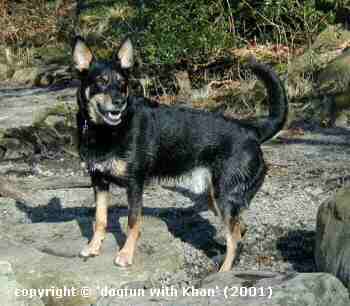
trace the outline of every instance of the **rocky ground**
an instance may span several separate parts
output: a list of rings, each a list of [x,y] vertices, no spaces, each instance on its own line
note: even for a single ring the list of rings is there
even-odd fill
[[[177,287],[194,284],[216,271],[216,265],[225,250],[223,228],[219,219],[206,210],[206,195],[194,195],[187,187],[185,183],[175,184],[149,185],[144,194],[144,225],[135,264],[131,269],[123,269],[113,266],[113,257],[116,250],[125,240],[127,205],[124,189],[113,187],[113,202],[109,216],[109,233],[105,242],[102,255],[85,262],[77,256],[81,248],[91,238],[94,216],[93,195],[88,177],[78,158],[70,152],[40,152],[29,157],[24,157],[14,149],[6,151],[0,163],[0,172],[3,177],[8,177],[26,191],[28,196],[23,203],[7,198],[0,198],[0,260],[11,262],[18,281],[25,286],[37,288],[44,286],[59,286],[65,284],[100,286],[158,287],[162,285],[173,285]],[[322,129],[303,125],[301,129],[283,132],[276,138],[263,146],[264,155],[269,167],[268,176],[244,217],[248,230],[243,240],[234,270],[238,272],[246,271],[291,273],[296,272],[315,272],[313,255],[317,209],[321,203],[339,187],[346,184],[350,170],[350,128]],[[74,105],[74,88],[40,89],[7,89],[0,90],[1,107],[0,126],[13,128],[19,125],[25,127],[32,126],[36,111],[53,101],[63,101],[68,105]],[[25,100],[38,106],[31,109],[23,104]],[[77,300],[75,305],[83,305]]]

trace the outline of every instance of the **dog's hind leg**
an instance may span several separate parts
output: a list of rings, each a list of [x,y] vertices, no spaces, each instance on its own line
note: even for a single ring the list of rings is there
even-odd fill
[[[80,257],[87,257],[96,256],[100,254],[102,243],[105,237],[107,224],[107,220],[108,206],[110,202],[111,197],[109,191],[109,187],[106,183],[102,185],[96,185],[94,186],[96,206],[96,222],[94,228],[94,233],[92,238],[88,245],[80,252]]]
[[[245,224],[241,224],[240,219],[238,214],[231,217],[231,211],[227,209],[228,205],[218,205],[218,203],[227,203],[228,199],[223,196],[216,200],[215,194],[215,190],[214,186],[210,183],[208,192],[209,190],[208,208],[213,211],[215,215],[223,219],[225,225],[226,249],[226,254],[225,259],[220,269],[220,272],[229,271],[236,256],[237,246],[238,248],[238,243],[241,239],[246,230],[245,228]]]
[[[216,200],[214,187],[211,180],[210,181],[208,185],[208,209],[212,211],[216,217],[217,216],[221,213],[220,212],[219,209],[218,209]]]
[[[241,230],[240,225],[239,218],[229,218],[225,221],[226,235],[226,256],[224,261],[219,271],[220,272],[222,272],[229,271],[232,267],[233,262],[236,256],[236,255],[238,244],[242,237],[241,234]]]
[[[208,188],[208,209],[212,211],[213,212],[215,216],[218,216],[222,217],[219,209],[217,205],[217,200],[215,196],[215,191],[211,181],[210,182]],[[247,231],[247,226],[241,217],[240,215],[239,217],[239,221],[241,236],[243,237]]]
[[[130,183],[127,191],[128,197],[129,210],[128,215],[128,232],[126,241],[124,245],[121,250],[117,254],[114,263],[119,266],[124,267],[132,265],[138,239],[140,235],[141,222],[142,214],[142,196],[143,188],[142,184],[138,183]]]
[[[226,161],[223,172],[220,177],[217,188],[220,190],[217,203],[226,229],[226,235],[227,253],[223,264],[220,269],[220,273],[231,269],[237,250],[238,244],[242,237],[245,231],[245,224],[240,222],[240,215],[243,210],[248,208],[250,202],[263,182],[266,170],[264,162],[260,150],[254,151],[252,146],[245,153],[238,157],[232,158]]]

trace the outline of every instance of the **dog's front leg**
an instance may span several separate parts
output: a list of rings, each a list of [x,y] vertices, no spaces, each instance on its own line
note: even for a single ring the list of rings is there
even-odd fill
[[[92,182],[94,190],[95,195],[96,207],[96,222],[94,228],[94,233],[92,238],[88,245],[80,252],[80,257],[87,257],[96,256],[100,254],[102,243],[105,237],[107,224],[107,218],[108,206],[110,202],[111,198],[109,190],[109,184],[104,182],[100,179],[96,178],[92,178]]]
[[[128,232],[126,241],[124,245],[121,250],[117,254],[115,260],[115,264],[119,266],[124,267],[131,265],[133,263],[133,259],[136,248],[137,241],[140,235],[140,231],[142,214],[142,202],[143,186],[143,182],[131,180],[128,185],[127,191],[129,208],[128,215]]]

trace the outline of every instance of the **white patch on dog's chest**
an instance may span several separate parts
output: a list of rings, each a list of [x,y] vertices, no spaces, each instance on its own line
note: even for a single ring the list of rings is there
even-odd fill
[[[113,175],[120,177],[122,177],[126,176],[127,172],[127,162],[123,160],[119,159],[115,159],[113,160],[112,161],[112,169]]]
[[[93,172],[98,171],[105,174],[111,175],[117,177],[123,177],[127,176],[127,163],[125,160],[119,159],[111,159],[104,161],[94,162],[90,169]]]
[[[200,194],[206,191],[208,187],[212,177],[211,173],[209,169],[204,167],[198,167],[196,168],[182,176],[181,181],[185,186],[185,187],[189,189],[193,192],[197,194]]]

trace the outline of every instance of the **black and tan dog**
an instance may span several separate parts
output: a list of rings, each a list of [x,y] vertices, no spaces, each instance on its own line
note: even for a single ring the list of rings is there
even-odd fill
[[[159,105],[145,98],[132,96],[128,91],[128,71],[133,65],[133,47],[129,38],[123,42],[114,59],[108,62],[97,61],[81,37],[75,40],[73,51],[74,63],[80,75],[81,85],[78,91],[79,110],[77,116],[80,141],[80,155],[87,163],[96,197],[96,223],[93,238],[79,255],[86,257],[98,255],[105,235],[107,219],[107,209],[110,201],[109,184],[115,183],[126,187],[129,207],[127,240],[122,248],[116,255],[115,264],[123,267],[132,264],[140,229],[144,183],[151,178],[178,178],[191,173],[199,187],[210,195],[209,208],[222,218],[226,228],[227,253],[220,271],[230,270],[235,256],[238,242],[241,238],[241,228],[238,214],[247,207],[263,181],[266,171],[260,144],[274,136],[282,127],[287,117],[287,100],[283,86],[274,72],[263,64],[251,63],[251,69],[267,86],[270,104],[269,117],[250,123],[227,118],[217,114],[184,108]]]

